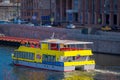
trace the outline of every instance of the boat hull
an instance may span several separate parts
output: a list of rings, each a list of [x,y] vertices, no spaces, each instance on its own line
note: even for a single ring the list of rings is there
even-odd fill
[[[35,68],[48,69],[48,70],[61,71],[65,72],[74,71],[75,70],[75,66],[66,66],[68,67],[62,66],[58,66],[45,64],[38,63],[32,62],[21,61],[17,60],[13,60],[13,64],[17,65],[18,66],[25,66]]]

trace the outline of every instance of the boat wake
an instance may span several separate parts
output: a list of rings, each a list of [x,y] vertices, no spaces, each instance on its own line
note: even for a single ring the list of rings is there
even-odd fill
[[[111,74],[120,75],[120,72],[107,70],[95,69],[96,72],[105,73],[106,73],[109,74],[107,73]]]

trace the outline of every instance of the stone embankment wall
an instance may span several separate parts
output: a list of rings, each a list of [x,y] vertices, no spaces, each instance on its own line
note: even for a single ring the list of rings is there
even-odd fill
[[[55,38],[64,39],[80,40],[85,41],[91,41],[95,43],[91,46],[94,52],[106,53],[113,54],[120,54],[120,33],[110,32],[104,32],[100,31],[94,32],[96,34],[83,34],[81,33],[81,29],[73,29],[57,28],[53,27],[53,28],[44,27],[36,26],[32,26],[16,25],[0,25],[0,33],[3,33],[8,36],[23,37],[30,38],[34,38],[42,40],[48,38],[50,38],[54,32],[55,34]]]

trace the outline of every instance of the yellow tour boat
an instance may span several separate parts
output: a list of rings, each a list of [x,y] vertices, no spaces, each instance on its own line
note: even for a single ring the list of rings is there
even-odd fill
[[[14,64],[18,66],[24,66],[36,68],[40,68],[45,69],[59,71],[72,71],[76,69],[76,67],[79,67],[84,70],[94,70],[95,66],[95,62],[92,58],[93,54],[91,49],[87,48],[87,45],[92,44],[92,42],[87,42],[71,40],[67,40],[53,39],[48,39],[44,40],[39,42],[41,43],[36,43],[22,42],[22,44],[17,50],[16,49],[12,55],[13,63]]]

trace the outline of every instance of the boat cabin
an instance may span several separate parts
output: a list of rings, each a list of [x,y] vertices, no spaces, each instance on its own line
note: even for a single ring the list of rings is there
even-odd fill
[[[94,42],[87,42],[79,41],[71,40],[67,40],[53,39],[48,39],[40,42],[40,47],[41,49],[52,50],[64,51],[77,50],[81,50],[89,48],[87,46],[88,44],[92,44]]]

